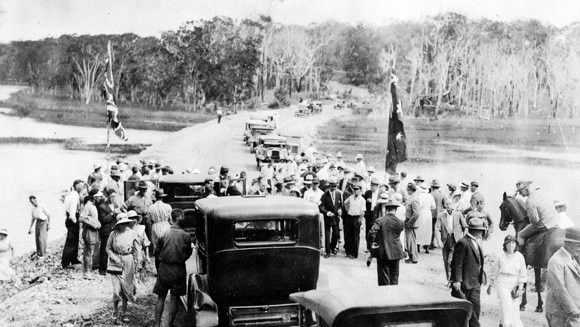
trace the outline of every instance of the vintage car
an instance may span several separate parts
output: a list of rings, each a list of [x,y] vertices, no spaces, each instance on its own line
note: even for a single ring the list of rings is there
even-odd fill
[[[243,141],[247,143],[248,139],[252,137],[252,131],[256,129],[265,128],[269,130],[274,130],[273,126],[272,126],[267,122],[263,120],[249,119],[251,120],[246,121],[245,128],[243,135]]]
[[[299,306],[289,300],[289,293],[315,289],[318,281],[320,259],[318,209],[315,204],[299,198],[276,196],[233,196],[235,197],[208,198],[197,201],[196,225],[197,229],[196,247],[197,271],[189,276],[186,307],[195,326],[217,326],[241,326],[297,326],[300,319]]]
[[[308,316],[312,312],[316,317],[317,327],[352,327],[356,326],[375,327],[463,327],[468,326],[469,319],[472,309],[472,304],[467,301],[451,297],[449,293],[443,290],[423,285],[395,285],[391,286],[380,286],[369,288],[346,288],[323,290],[314,290],[290,294],[291,300],[301,305],[301,311]]]
[[[302,144],[302,137],[298,135],[281,134],[279,135],[286,138],[286,146],[287,154],[290,156],[295,156],[303,151]]]
[[[270,126],[265,126],[267,127],[258,127],[251,130],[250,135],[247,141],[246,140],[246,144],[250,146],[250,153],[254,153],[257,146],[259,137],[263,135],[268,135],[273,134],[273,133],[275,129],[274,128]]]
[[[274,127],[276,127],[277,121],[279,117],[278,113],[276,112],[260,112],[262,113],[257,113],[249,117],[253,120],[260,120],[265,122],[269,124]]]
[[[256,164],[259,169],[264,162],[269,162],[276,163],[288,157],[288,152],[286,148],[286,144],[287,140],[286,137],[275,135],[263,135],[258,138],[258,145],[255,152]]]

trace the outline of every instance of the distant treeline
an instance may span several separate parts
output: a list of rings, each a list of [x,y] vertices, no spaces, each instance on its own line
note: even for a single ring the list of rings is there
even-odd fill
[[[181,106],[189,110],[197,110],[212,101],[226,104],[263,102],[265,92],[274,88],[277,99],[295,92],[306,91],[314,96],[326,90],[327,82],[332,79],[363,87],[387,100],[390,74],[394,70],[399,79],[405,111],[411,112],[420,106],[430,108],[436,113],[442,110],[456,110],[460,113],[492,116],[525,116],[534,113],[571,117],[577,114],[580,101],[580,27],[574,24],[560,30],[533,20],[508,23],[485,20],[474,21],[452,12],[421,22],[402,22],[387,26],[349,25],[331,21],[307,26],[281,25],[264,16],[257,20],[237,21],[224,17],[188,22],[175,31],[164,32],[160,38],[137,36],[133,34],[113,35],[68,35],[36,41],[20,41],[0,45],[0,81],[29,83],[34,92],[81,100],[86,103],[100,101],[100,90],[104,77],[107,41],[113,42],[115,93],[118,102],[147,105],[158,108],[166,105]]]

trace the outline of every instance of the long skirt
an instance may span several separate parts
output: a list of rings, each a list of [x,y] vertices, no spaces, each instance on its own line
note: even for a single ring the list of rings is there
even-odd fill
[[[520,318],[519,302],[521,298],[512,299],[511,292],[518,284],[517,276],[500,275],[494,284],[501,310],[501,322],[504,327],[523,327],[523,324]]]
[[[123,269],[121,275],[111,274],[112,283],[113,287],[113,301],[119,301],[124,300],[132,302],[135,302],[135,272],[134,259],[132,253],[127,255],[117,255],[121,260],[123,265]]]
[[[10,258],[8,257],[0,257],[0,281],[6,281],[11,280],[11,278],[15,275],[15,271],[10,267]]]
[[[416,231],[416,243],[420,245],[429,245],[431,241],[432,231],[432,217],[430,209],[426,210],[422,210],[419,215],[418,222],[418,227]]]
[[[46,255],[47,239],[47,221],[45,220],[36,220],[35,232],[35,236],[36,248],[37,256],[41,257]]]
[[[151,237],[150,256],[154,256],[155,254],[157,243],[160,238],[170,229],[171,225],[166,221],[162,221],[164,222],[157,222],[152,224],[151,229]]]

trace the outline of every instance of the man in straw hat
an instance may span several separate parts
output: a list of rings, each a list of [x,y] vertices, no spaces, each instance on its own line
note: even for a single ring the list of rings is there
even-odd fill
[[[450,279],[453,289],[452,295],[459,297],[457,294],[463,293],[465,299],[472,303],[473,309],[469,323],[470,327],[480,326],[479,320],[480,312],[480,301],[481,285],[486,283],[486,276],[484,270],[484,255],[481,244],[481,239],[485,228],[484,221],[478,218],[474,218],[468,222],[468,233],[456,243],[451,264],[451,272]]]
[[[580,326],[580,228],[568,228],[565,233],[564,244],[549,260],[547,268],[547,286],[546,309],[546,316],[550,327],[565,327]]]
[[[539,233],[544,232],[558,224],[560,219],[551,200],[539,190],[530,188],[532,181],[521,180],[516,183],[516,192],[522,196],[527,198],[525,202],[525,207],[530,223],[518,233],[517,238],[519,243],[520,249],[524,249],[526,240],[532,236]]]
[[[400,204],[396,198],[389,198],[388,193],[382,193],[377,201],[379,206],[381,206],[381,212],[379,217],[374,223],[369,233],[369,237],[373,244],[373,249],[375,242],[379,247],[373,250],[373,254],[377,259],[377,267],[378,285],[397,285],[399,274],[399,262],[406,256],[401,244],[400,237],[401,233],[404,229],[404,224],[395,214]]]

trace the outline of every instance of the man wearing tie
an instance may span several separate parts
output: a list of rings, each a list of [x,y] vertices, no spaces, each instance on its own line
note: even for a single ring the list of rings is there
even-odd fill
[[[451,260],[453,257],[454,249],[455,245],[464,235],[467,225],[461,212],[452,209],[452,201],[450,198],[446,198],[444,202],[444,211],[438,214],[435,226],[435,237],[437,246],[442,244],[442,252],[447,281],[448,279],[449,281]]]
[[[479,320],[480,310],[480,297],[481,285],[486,283],[486,278],[484,270],[484,255],[481,246],[481,241],[485,228],[483,219],[477,218],[472,218],[468,224],[468,233],[458,241],[455,247],[451,264],[451,273],[450,280],[455,294],[464,293],[465,299],[472,303],[473,311],[469,323],[469,327],[476,327],[480,326]]]
[[[337,190],[337,186],[338,182],[336,177],[330,177],[329,182],[329,187],[326,192],[322,196],[320,201],[319,209],[324,218],[325,242],[325,258],[329,257],[331,253],[336,255],[337,251],[336,249],[339,235],[339,221],[342,214],[342,196],[341,192]]]
[[[364,216],[365,218],[365,231],[367,247],[367,251],[365,252],[370,252],[372,242],[369,238],[369,233],[374,222],[376,218],[374,210],[377,204],[377,201],[379,197],[379,192],[378,188],[379,184],[379,179],[372,175],[370,182],[370,189],[365,192],[364,197],[366,201],[366,208]]]

